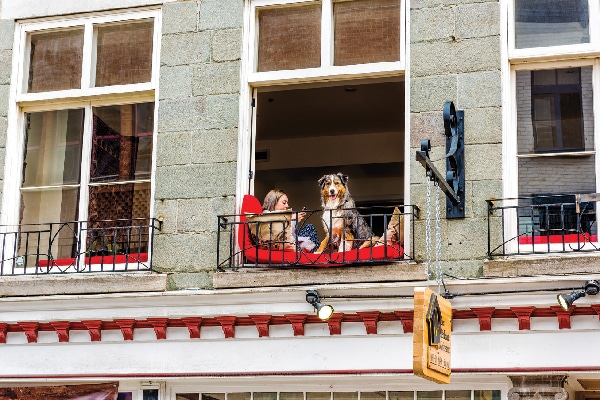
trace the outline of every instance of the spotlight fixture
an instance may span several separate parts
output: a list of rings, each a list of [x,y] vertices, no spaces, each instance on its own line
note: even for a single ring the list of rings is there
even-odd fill
[[[321,297],[316,290],[308,290],[306,294],[306,301],[314,307],[317,312],[317,317],[323,321],[326,321],[331,318],[334,311],[333,307],[329,305],[325,305],[321,303]]]
[[[596,280],[588,280],[584,286],[583,290],[578,291],[574,290],[569,294],[561,294],[557,295],[557,299],[559,304],[564,311],[568,311],[569,309],[576,300],[587,295],[594,295],[598,294],[600,290],[600,286]]]

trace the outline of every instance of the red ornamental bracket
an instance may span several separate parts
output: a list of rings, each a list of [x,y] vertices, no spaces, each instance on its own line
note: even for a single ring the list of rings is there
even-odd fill
[[[68,342],[69,340],[69,331],[71,323],[68,321],[52,321],[54,322],[50,322],[50,324],[54,329],[58,337],[59,342]]]
[[[510,307],[511,311],[518,317],[519,330],[530,330],[530,323],[531,315],[536,307],[532,306],[524,306],[520,307]]]
[[[258,331],[259,335],[259,337],[268,337],[269,335],[269,324],[271,319],[271,315],[249,315],[249,316],[254,322]]]
[[[491,321],[492,315],[496,309],[493,307],[483,307],[481,308],[471,308],[471,310],[477,317],[479,321],[480,331],[491,331]]]
[[[151,324],[154,330],[157,340],[162,340],[166,339],[167,335],[166,331],[168,322],[168,318],[147,318],[147,322]]]
[[[357,313],[363,321],[366,329],[366,334],[377,334],[377,323],[380,316],[380,311],[374,311],[372,312],[357,312]]]
[[[119,326],[119,327],[123,336],[123,339],[127,341],[128,340],[133,340],[134,336],[133,332],[135,323],[135,319],[117,319],[113,321]]]
[[[304,334],[304,324],[307,318],[307,314],[284,314],[285,318],[291,323],[294,334],[294,336],[303,336]]]
[[[37,342],[39,323],[37,322],[18,322],[19,327],[22,329],[26,336],[28,343],[35,343]]]
[[[88,320],[84,321],[80,321],[87,329],[89,333],[92,342],[98,341],[101,341],[101,330],[103,323],[101,320]]]
[[[599,318],[600,321],[600,305],[591,305],[592,309],[595,311]]]
[[[6,323],[0,323],[0,343],[6,343],[6,337],[8,328],[8,324]]]
[[[394,311],[395,315],[399,318],[403,326],[403,329],[404,333],[412,333],[413,331],[413,324],[414,312],[412,311]]]
[[[235,330],[234,326],[237,318],[234,316],[222,316],[220,317],[216,317],[217,321],[221,324],[222,329],[224,333],[225,338],[234,338],[235,334]]]
[[[200,333],[200,328],[202,320],[202,317],[184,317],[186,318],[182,318],[182,322],[185,324],[189,332],[190,338],[191,339],[199,339],[201,334]]]
[[[564,311],[561,306],[551,306],[552,311],[557,315],[559,329],[570,329],[571,327],[570,318],[571,314],[575,308],[575,306],[571,306],[571,307],[568,311]]]
[[[328,321],[327,321],[330,333],[330,335],[337,335],[341,334],[341,322],[343,318],[344,314],[342,313],[334,313]]]

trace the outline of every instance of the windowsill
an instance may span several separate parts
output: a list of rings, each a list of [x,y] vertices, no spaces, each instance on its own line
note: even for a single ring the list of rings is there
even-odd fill
[[[228,288],[272,287],[283,286],[306,285],[317,283],[321,284],[344,283],[391,282],[404,281],[422,281],[424,278],[423,265],[408,260],[376,265],[362,265],[322,268],[311,268],[307,267],[301,268],[240,268],[236,271],[216,272],[213,276],[213,285],[215,289]]]
[[[594,155],[597,153],[594,151],[573,151],[569,152],[558,152],[542,153],[520,154],[517,155],[517,158],[528,158],[551,157],[589,157]]]
[[[97,273],[75,274],[57,274],[6,276],[0,277],[0,297],[36,296],[41,295],[86,294],[130,292],[162,292],[167,290],[167,275],[148,272],[138,272],[136,273]]]
[[[484,260],[483,273],[484,278],[503,277],[509,278],[546,275],[590,274],[596,274],[598,269],[594,267],[600,262],[600,252],[587,253],[575,252],[560,253],[533,255],[520,255],[501,257],[496,257],[490,260]]]

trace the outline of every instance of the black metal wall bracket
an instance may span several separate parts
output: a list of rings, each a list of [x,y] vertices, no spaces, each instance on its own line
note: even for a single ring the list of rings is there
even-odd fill
[[[446,219],[465,218],[465,174],[464,151],[464,110],[456,110],[454,106],[453,102],[445,102],[444,107],[443,114],[446,139],[446,173],[445,177],[437,170],[429,156],[429,152],[431,149],[430,139],[421,140],[421,150],[416,152],[416,161],[420,162],[426,170],[426,175],[430,180],[435,182],[446,195]]]

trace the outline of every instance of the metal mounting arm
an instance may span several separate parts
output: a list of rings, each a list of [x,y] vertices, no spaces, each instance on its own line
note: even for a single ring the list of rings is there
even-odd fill
[[[438,171],[429,157],[429,152],[431,149],[430,141],[426,139],[421,142],[421,150],[416,152],[416,160],[422,164],[429,179],[437,183],[440,188],[447,196],[446,207],[446,218],[465,218],[465,179],[464,146],[464,110],[455,110],[453,102],[445,102],[444,107],[443,114],[446,139],[446,172],[445,177]]]

